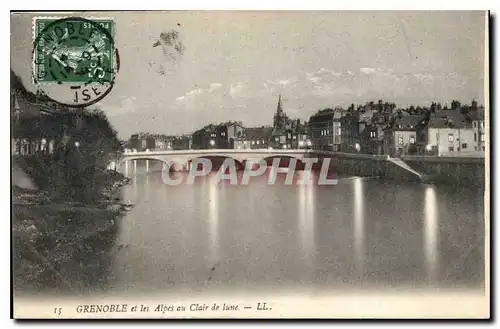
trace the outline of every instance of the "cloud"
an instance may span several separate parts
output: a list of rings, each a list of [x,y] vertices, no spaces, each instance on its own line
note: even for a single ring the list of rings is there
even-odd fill
[[[284,88],[293,86],[299,80],[295,77],[290,77],[292,78],[284,79],[270,80],[266,80],[264,83],[266,87],[267,88],[271,88],[275,87]]]
[[[313,72],[310,72],[306,73],[306,79],[314,84],[322,82],[330,82],[334,80],[339,79],[344,75],[343,73],[328,69],[324,68],[321,68]]]
[[[363,73],[368,75],[376,73],[377,71],[376,69],[372,68],[364,67],[366,68],[360,68],[359,70]]]
[[[197,88],[185,93],[185,94],[176,98],[177,103],[178,102],[184,102],[189,100],[196,96],[202,95],[207,93],[209,94],[215,92],[215,91],[220,89],[223,85],[221,83],[215,82],[209,84],[208,88]]]
[[[204,93],[204,90],[203,90],[199,88],[198,88],[196,89],[195,89],[185,94],[186,97],[202,94]]]
[[[426,73],[416,73],[412,75],[419,80],[425,83],[430,83],[434,82],[434,76],[430,74]]]
[[[310,73],[306,73],[307,80],[312,81],[310,82],[316,83],[320,81],[321,81],[321,77],[315,75]]]
[[[447,94],[446,86],[451,83],[455,86],[463,86],[463,78],[456,74],[450,73],[443,73],[439,74],[426,72],[396,72],[390,69],[363,67],[358,70],[336,70],[329,68],[322,67],[317,70],[305,73],[302,79],[297,83],[290,90],[296,98],[313,97],[331,100],[331,102],[356,102],[360,100],[387,99],[398,100],[412,98],[434,99],[436,95]]]
[[[120,96],[119,99],[119,105],[104,105],[100,103],[97,103],[96,106],[105,109],[107,116],[111,117],[118,116],[129,113],[133,112],[137,109],[136,98],[137,97]]]
[[[242,82],[237,82],[235,83],[230,85],[229,92],[229,93],[232,97],[236,97],[240,95],[245,89],[245,84]]]
[[[220,89],[222,86],[222,84],[220,83],[211,83],[209,86],[209,91],[212,91]]]

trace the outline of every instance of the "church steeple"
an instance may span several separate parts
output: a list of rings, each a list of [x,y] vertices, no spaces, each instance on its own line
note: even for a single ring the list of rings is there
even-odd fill
[[[281,102],[281,94],[279,94],[279,98],[277,108],[277,114],[280,115],[283,113]]]
[[[278,101],[276,113],[275,112],[273,126],[276,127],[281,127],[284,115],[281,102],[281,94],[279,94],[279,99]]]

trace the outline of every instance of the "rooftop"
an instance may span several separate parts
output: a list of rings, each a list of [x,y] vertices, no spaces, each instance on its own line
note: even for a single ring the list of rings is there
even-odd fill
[[[419,124],[421,124],[425,118],[425,116],[421,115],[404,115],[396,118],[393,125],[393,130],[415,130]]]
[[[430,128],[468,128],[472,127],[471,122],[467,117],[467,116],[457,111],[451,110],[446,111],[442,111],[432,114],[429,121],[428,126]]]
[[[469,116],[471,120],[475,121],[484,120],[485,117],[484,108],[482,109],[480,109],[470,112]]]
[[[246,135],[248,139],[253,139],[251,138],[260,139],[266,139],[271,135],[273,128],[273,127],[268,126],[264,126],[262,127],[254,127],[246,128]]]

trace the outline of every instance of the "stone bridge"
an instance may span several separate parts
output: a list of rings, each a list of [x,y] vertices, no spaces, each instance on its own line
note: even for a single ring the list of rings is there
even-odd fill
[[[174,164],[182,165],[186,165],[195,159],[202,158],[231,158],[241,165],[249,161],[254,163],[271,158],[293,158],[302,161],[310,154],[310,150],[300,149],[295,149],[291,150],[283,149],[203,149],[199,150],[163,150],[157,151],[135,152],[123,153],[119,161],[115,165],[119,168],[121,164],[127,161],[142,160],[150,160],[163,162],[170,166]]]
[[[188,169],[189,163],[195,159],[204,158],[229,158],[234,159],[237,165],[243,166],[249,162],[257,163],[258,161],[274,158],[291,158],[303,162],[305,158],[319,158],[320,162],[325,158],[331,158],[334,169],[339,173],[357,176],[372,177],[381,177],[389,179],[416,181],[425,181],[429,179],[429,175],[415,170],[401,159],[395,159],[385,155],[374,155],[336,152],[302,149],[203,149],[201,150],[168,150],[124,153],[118,161],[110,165],[107,169],[119,169],[121,164],[125,162],[125,171],[128,172],[128,162],[134,162],[134,168],[137,163],[135,160],[147,160],[160,161],[177,170]],[[148,171],[149,161],[146,161],[146,171]]]

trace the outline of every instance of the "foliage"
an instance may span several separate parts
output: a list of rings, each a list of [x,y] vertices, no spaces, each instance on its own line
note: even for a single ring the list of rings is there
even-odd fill
[[[39,143],[43,138],[47,141],[54,141],[54,148],[53,153],[39,152],[33,156],[19,157],[16,161],[41,189],[49,190],[59,197],[67,199],[75,199],[79,201],[90,202],[99,200],[100,191],[107,182],[101,178],[102,173],[111,159],[116,157],[121,150],[121,144],[114,129],[103,111],[95,109],[76,109],[68,107],[60,107],[49,114],[42,114],[35,116],[23,116],[21,108],[21,114],[13,124],[12,134],[15,139],[25,139]],[[50,107],[51,103],[27,91],[19,78],[11,71],[12,92],[20,96],[35,101],[37,105]]]

